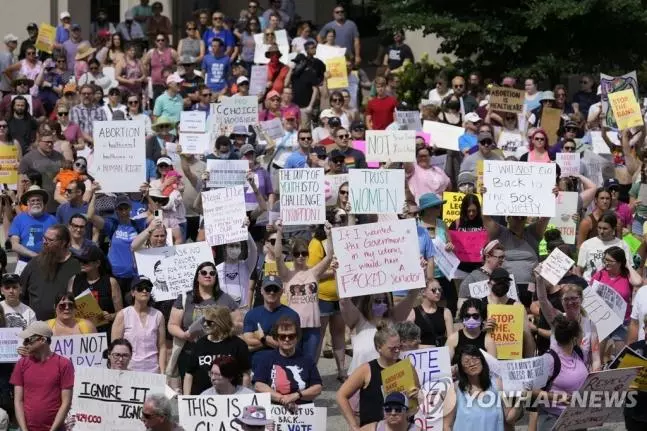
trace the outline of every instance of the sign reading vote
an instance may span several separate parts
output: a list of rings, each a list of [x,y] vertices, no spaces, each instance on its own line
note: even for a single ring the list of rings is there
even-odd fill
[[[291,412],[284,407],[279,405],[272,405],[271,409],[268,413],[274,421],[274,431],[326,431],[326,417],[327,409],[324,407],[315,407],[314,404],[306,404],[304,405],[299,405],[295,414]]]
[[[401,213],[405,200],[405,174],[403,169],[382,169],[378,170],[366,169],[349,169],[349,187],[351,207],[351,212],[355,214],[396,214]]]
[[[94,157],[92,167],[92,174],[102,187],[102,192],[114,193],[139,192],[139,188],[146,180],[146,161],[145,126],[143,121],[94,121],[93,125]]]
[[[484,185],[487,191],[483,197],[483,214],[488,215],[515,216],[544,217],[555,217],[556,201],[552,191],[555,185],[556,177],[556,168],[554,163],[533,163],[484,160]]]
[[[296,225],[324,224],[326,218],[326,205],[324,176],[324,169],[320,168],[307,168],[303,169],[283,169],[279,170],[280,190],[280,211],[282,222],[285,226]]]
[[[408,219],[395,222],[375,223],[336,228],[332,230],[334,251],[341,265],[336,272],[339,295],[342,298],[425,287],[424,272],[420,264],[420,254],[415,220]]]
[[[186,431],[203,431],[240,430],[243,428],[234,420],[243,415],[243,409],[247,406],[260,406],[265,408],[267,414],[272,409],[270,393],[255,393],[250,394],[204,396],[178,396],[179,422]]]
[[[489,101],[489,105],[492,110],[513,113],[520,113],[523,111],[525,95],[523,90],[505,87],[499,87],[495,86],[490,89]]]
[[[106,362],[103,358],[103,351],[108,347],[105,333],[61,336],[52,337],[51,347],[53,352],[70,359],[77,370],[80,367],[106,367]]]

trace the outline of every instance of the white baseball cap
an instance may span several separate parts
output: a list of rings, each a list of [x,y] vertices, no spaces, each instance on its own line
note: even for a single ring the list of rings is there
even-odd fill
[[[65,11],[61,13],[59,17],[61,21],[62,20],[66,18],[71,18],[71,16],[69,12],[67,11]]]
[[[18,40],[17,36],[11,33],[10,33],[4,36],[4,43],[6,44],[12,42],[17,42]]]
[[[174,73],[167,77],[166,82],[167,85],[173,83],[181,83],[185,80],[179,75],[180,74]]]

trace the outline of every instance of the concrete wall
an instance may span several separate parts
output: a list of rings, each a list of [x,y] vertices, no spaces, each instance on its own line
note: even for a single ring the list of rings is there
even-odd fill
[[[430,60],[433,60],[438,62],[442,62],[442,57],[447,56],[453,61],[457,58],[450,54],[438,54],[437,51],[439,49],[442,39],[434,34],[423,36],[422,30],[415,31],[407,31],[405,35],[406,39],[406,43],[410,46],[416,59],[420,59],[424,54],[428,54]]]
[[[34,22],[40,26],[40,22],[50,23],[51,15],[50,0],[4,0],[2,6],[2,13],[0,13],[0,38],[9,33],[15,34],[19,39],[19,44],[28,37],[26,29],[27,23]],[[5,49],[3,44],[2,49]]]

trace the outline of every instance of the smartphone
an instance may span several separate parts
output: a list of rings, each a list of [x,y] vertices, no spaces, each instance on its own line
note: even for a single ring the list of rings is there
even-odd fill
[[[163,214],[162,210],[156,210],[155,209],[154,214],[155,219],[159,219],[157,220],[163,221]]]

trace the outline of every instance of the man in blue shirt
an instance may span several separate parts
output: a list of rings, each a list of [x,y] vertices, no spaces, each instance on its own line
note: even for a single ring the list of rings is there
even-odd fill
[[[61,24],[58,25],[56,29],[55,40],[55,47],[61,48],[64,42],[68,40],[70,36],[71,16],[69,12],[65,11],[60,14],[60,18]]]
[[[298,168],[303,168],[307,167],[307,160],[312,150],[312,144],[313,140],[311,131],[308,128],[299,130],[297,138],[299,147],[298,151],[293,152],[287,159],[283,169]]]
[[[71,217],[76,214],[87,214],[88,207],[87,203],[84,202],[83,197],[86,191],[85,183],[81,180],[72,180],[66,187],[66,189],[61,191],[64,196],[69,200],[62,204],[57,208],[56,215],[57,223],[67,225]]]
[[[224,54],[224,43],[222,39],[214,38],[211,42],[212,53],[207,54],[203,59],[202,64],[203,76],[206,76],[205,83],[212,92],[220,94],[217,95],[224,95],[228,87],[227,79],[230,69],[230,58]]]
[[[233,34],[231,31],[224,27],[224,14],[217,11],[213,13],[212,20],[212,26],[206,30],[203,36],[203,40],[207,48],[212,54],[216,52],[213,48],[212,43],[213,39],[220,39],[223,43],[225,50],[224,54],[229,57],[232,53],[235,45],[235,39]]]
[[[19,213],[12,222],[8,232],[11,240],[12,248],[19,256],[21,261],[27,262],[33,257],[37,256],[41,252],[43,245],[43,237],[46,230],[51,226],[56,225],[56,219],[51,215],[45,212],[45,206],[49,199],[49,195],[46,191],[33,184],[21,197],[21,203],[28,206],[27,211]]]
[[[477,135],[479,127],[482,121],[480,117],[474,112],[467,113],[464,118],[464,123],[465,133],[459,137],[459,150],[464,154],[470,154],[474,152],[478,149]]]

